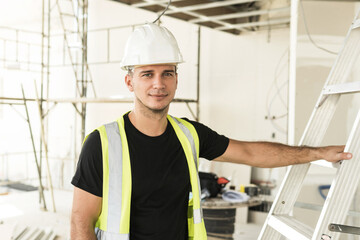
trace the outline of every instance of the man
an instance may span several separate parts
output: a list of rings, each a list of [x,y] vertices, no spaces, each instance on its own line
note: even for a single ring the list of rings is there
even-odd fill
[[[244,164],[259,167],[277,167],[305,163],[319,159],[325,159],[332,162],[351,158],[351,154],[343,152],[344,146],[332,146],[315,148],[307,147],[293,147],[277,143],[263,142],[246,142],[230,139],[218,134],[202,124],[185,119],[179,119],[168,115],[169,106],[174,97],[178,83],[177,64],[183,61],[175,39],[167,29],[153,24],[147,24],[135,29],[128,40],[122,66],[128,72],[125,78],[125,84],[135,97],[133,109],[115,122],[102,126],[88,136],[84,143],[77,170],[72,182],[75,187],[71,223],[71,240],[86,239],[179,240],[189,239],[204,240],[206,236],[200,205],[197,166],[199,156],[211,160]]]

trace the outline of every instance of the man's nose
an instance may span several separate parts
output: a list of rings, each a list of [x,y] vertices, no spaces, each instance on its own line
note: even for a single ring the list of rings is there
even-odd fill
[[[156,88],[164,88],[164,80],[162,76],[160,75],[155,75],[155,76],[153,80],[153,87]]]

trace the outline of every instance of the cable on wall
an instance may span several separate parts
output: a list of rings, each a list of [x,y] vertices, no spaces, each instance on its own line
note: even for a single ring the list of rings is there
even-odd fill
[[[286,117],[288,114],[287,110],[284,114],[283,114],[276,116],[272,114],[272,106],[275,100],[278,99],[280,100],[283,106],[287,109],[287,104],[281,95],[281,90],[282,92],[283,88],[287,86],[288,82],[288,79],[279,86],[278,80],[283,71],[287,68],[284,67],[288,66],[288,61],[287,59],[286,63],[281,64],[285,56],[287,56],[289,51],[289,48],[287,48],[282,55],[279,60],[275,69],[273,82],[272,83],[270,88],[267,94],[266,103],[266,108],[267,118],[275,129],[281,133],[286,134],[287,130],[279,126],[275,121],[282,118]],[[276,92],[275,92],[270,101],[270,95],[273,87],[275,87]]]
[[[162,13],[152,22],[155,23],[161,19],[159,18],[163,17],[161,16],[165,14],[165,13],[168,9],[171,3],[171,0],[169,0],[169,1],[166,7]]]
[[[303,15],[303,20],[306,32],[309,39],[313,45],[319,49],[329,53],[332,54],[337,55],[338,53],[327,49],[323,47],[318,45],[312,38],[308,28],[307,22],[303,5],[302,0],[300,0],[300,6],[302,17]]]

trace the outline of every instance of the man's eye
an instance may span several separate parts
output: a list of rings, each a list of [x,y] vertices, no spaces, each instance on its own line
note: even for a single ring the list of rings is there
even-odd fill
[[[171,73],[164,73],[164,76],[168,77],[172,77],[174,75]]]
[[[143,74],[142,77],[151,77],[151,73],[146,73],[148,74]]]

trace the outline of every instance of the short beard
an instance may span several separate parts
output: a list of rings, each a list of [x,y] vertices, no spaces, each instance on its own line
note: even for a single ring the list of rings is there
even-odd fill
[[[136,97],[137,101],[144,107],[141,109],[145,109],[144,108],[148,110],[147,112],[143,111],[142,111],[146,116],[153,117],[154,115],[164,117],[162,116],[167,115],[169,107],[169,105],[168,105],[161,109],[153,109],[145,105],[140,99]],[[148,113],[151,112],[151,115]]]

